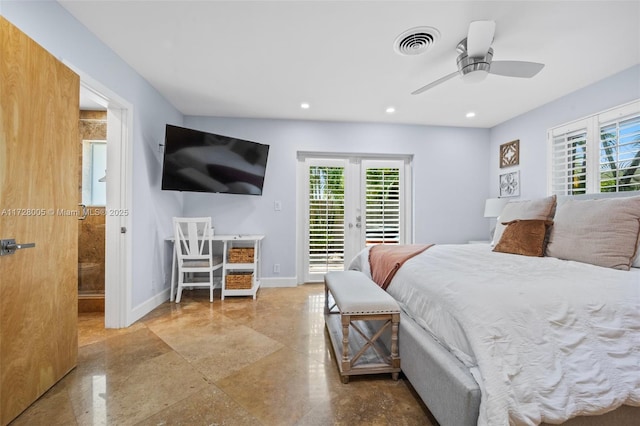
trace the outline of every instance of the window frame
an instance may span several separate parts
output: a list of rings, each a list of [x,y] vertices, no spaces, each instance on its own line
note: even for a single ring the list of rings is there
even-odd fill
[[[569,192],[567,187],[562,192],[554,184],[556,157],[554,157],[555,139],[560,136],[579,132],[583,129],[586,133],[586,177],[585,194],[594,194],[601,193],[600,144],[601,128],[612,124],[617,123],[640,116],[640,99],[598,113],[551,128],[547,132],[547,195],[555,194],[559,196],[576,195]],[[565,157],[564,165],[568,164],[568,157]]]

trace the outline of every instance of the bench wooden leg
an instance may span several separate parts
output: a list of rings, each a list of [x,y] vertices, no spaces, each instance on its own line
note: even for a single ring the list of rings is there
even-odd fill
[[[394,368],[400,368],[400,360],[398,348],[398,335],[400,318],[400,314],[393,314],[391,319],[392,323],[391,348],[391,366]],[[397,381],[398,374],[393,372],[393,379]]]
[[[328,293],[329,295],[328,287],[325,282],[324,289],[325,302],[324,307],[324,313],[325,315],[329,314],[329,300]]]
[[[349,371],[351,368],[351,361],[349,355],[349,329],[351,321],[351,317],[348,315],[341,315],[342,333],[342,358],[341,362],[342,366],[342,371]]]
[[[327,285],[325,283],[324,292],[325,296],[324,313],[325,315],[330,314],[340,314],[339,310],[335,310],[336,305],[335,301],[331,306],[329,303],[330,299],[329,294],[330,296],[330,292]]]

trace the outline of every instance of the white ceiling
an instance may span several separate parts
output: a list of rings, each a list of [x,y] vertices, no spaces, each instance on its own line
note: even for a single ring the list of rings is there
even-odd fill
[[[491,127],[640,62],[640,1],[526,1],[278,1],[62,1],[63,6],[154,86],[184,115],[380,122],[456,126]],[[482,83],[470,84],[456,78],[420,95],[409,95],[413,90],[456,70],[456,44],[465,37],[471,20],[495,20],[494,60],[520,60],[546,63],[546,67],[533,79],[519,79],[490,75]],[[442,36],[423,55],[401,56],[392,48],[395,38],[407,29],[419,26],[436,27]],[[472,120],[464,117],[469,110],[478,114]],[[307,111],[300,108],[301,101],[311,103]],[[397,111],[389,115],[384,110],[392,105]]]

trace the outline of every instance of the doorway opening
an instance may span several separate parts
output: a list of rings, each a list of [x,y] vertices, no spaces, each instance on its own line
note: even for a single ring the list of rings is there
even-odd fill
[[[104,114],[104,122],[98,124],[105,129],[104,138],[90,139],[86,142],[84,150],[89,162],[93,161],[90,187],[96,191],[86,191],[82,199],[89,202],[83,210],[86,219],[79,223],[93,224],[98,241],[101,227],[104,231],[104,243],[102,247],[104,255],[104,283],[103,288],[104,320],[106,328],[121,328],[130,325],[131,302],[130,297],[132,282],[130,266],[131,244],[128,232],[131,224],[130,208],[131,202],[131,181],[132,159],[131,140],[132,106],[92,79],[71,66],[81,77],[80,100],[81,109],[100,111]],[[89,274],[99,275],[102,266],[91,265],[94,261],[90,260],[84,262]],[[98,291],[93,294],[84,296],[79,291],[79,298],[98,298],[102,295]],[[96,248],[102,242],[94,241],[91,245]],[[83,244],[79,244],[79,251],[83,249]]]
[[[81,94],[81,103],[79,129],[81,150],[80,169],[78,176],[79,181],[81,210],[79,219],[78,238],[78,313],[95,312],[104,313],[105,305],[105,246],[106,188],[107,125],[107,110],[97,105],[89,105],[87,100]]]

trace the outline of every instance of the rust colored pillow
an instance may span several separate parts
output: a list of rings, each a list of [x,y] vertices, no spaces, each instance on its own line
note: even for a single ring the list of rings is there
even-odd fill
[[[547,231],[554,222],[547,220],[514,220],[514,221],[503,223],[506,227],[498,243],[492,251],[498,252],[540,257],[544,256],[545,248],[547,241]]]

